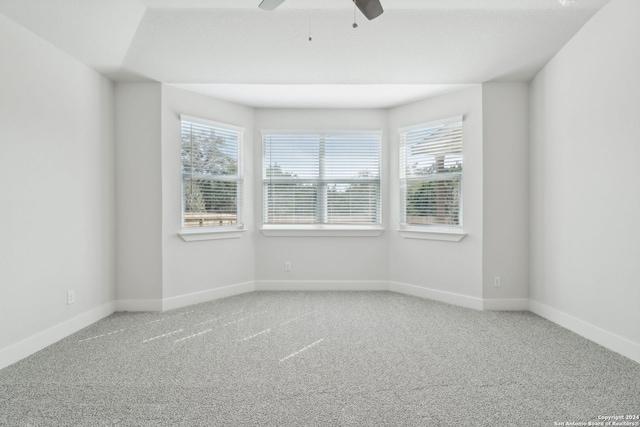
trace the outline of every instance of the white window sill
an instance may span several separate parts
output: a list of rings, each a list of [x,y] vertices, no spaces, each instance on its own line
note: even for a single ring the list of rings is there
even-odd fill
[[[380,226],[347,226],[329,225],[297,226],[293,225],[273,226],[266,225],[260,230],[262,234],[268,237],[376,237],[381,235],[385,230]]]
[[[428,226],[426,227],[412,227],[402,228],[398,230],[400,235],[405,238],[443,241],[458,242],[464,238],[466,234],[461,228],[433,227]]]
[[[200,227],[198,228],[190,228],[182,229],[178,234],[185,242],[226,239],[233,239],[242,237],[243,233],[248,230],[240,228],[218,227]]]

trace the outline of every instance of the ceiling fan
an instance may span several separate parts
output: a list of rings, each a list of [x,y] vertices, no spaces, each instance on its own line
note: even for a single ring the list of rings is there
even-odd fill
[[[380,0],[353,0],[357,7],[363,14],[367,19],[371,20],[379,16],[383,13],[383,9],[381,5]],[[285,0],[262,0],[259,7],[264,10],[271,11],[275,9],[282,4]]]

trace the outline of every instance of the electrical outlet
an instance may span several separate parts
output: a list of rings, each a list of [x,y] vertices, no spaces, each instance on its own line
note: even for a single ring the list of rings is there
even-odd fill
[[[496,287],[500,287],[501,285],[501,277],[499,276],[495,276],[494,281],[494,286]]]
[[[284,264],[284,270],[288,272],[292,270],[292,266],[290,261],[286,261]]]
[[[70,305],[75,303],[75,291],[73,290],[69,290],[67,293],[67,304]]]

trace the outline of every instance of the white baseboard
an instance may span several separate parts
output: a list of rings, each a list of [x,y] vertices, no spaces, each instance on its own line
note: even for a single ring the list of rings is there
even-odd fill
[[[479,298],[438,290],[397,282],[390,282],[389,289],[391,291],[419,297],[447,303],[450,304],[478,310],[483,310],[483,300]]]
[[[602,346],[640,363],[640,344],[591,324],[571,315],[557,309],[534,300],[529,300],[529,310],[534,313],[573,332],[586,338]]]
[[[255,291],[385,291],[389,290],[389,282],[385,281],[317,281],[294,280],[290,281],[255,281]]]
[[[55,325],[0,350],[0,370],[19,361],[68,336],[112,314],[115,310],[115,303],[109,302]]]
[[[524,298],[522,299],[483,299],[483,310],[494,311],[529,311],[529,299]]]
[[[149,311],[153,312],[156,311],[162,311],[163,305],[163,301],[160,299],[147,300],[137,299],[133,299],[131,300],[116,300],[115,303],[116,311],[125,311],[134,312]]]
[[[167,298],[162,301],[162,310],[165,311],[214,300],[255,291],[256,286],[255,282],[247,282],[193,293]]]

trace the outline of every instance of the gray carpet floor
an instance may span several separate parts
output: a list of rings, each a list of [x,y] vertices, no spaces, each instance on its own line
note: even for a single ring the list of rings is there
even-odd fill
[[[603,416],[640,414],[640,365],[528,312],[481,312],[390,292],[255,292],[162,313],[116,313],[19,362],[0,371],[0,426],[401,426],[553,426],[562,423],[587,423]]]

